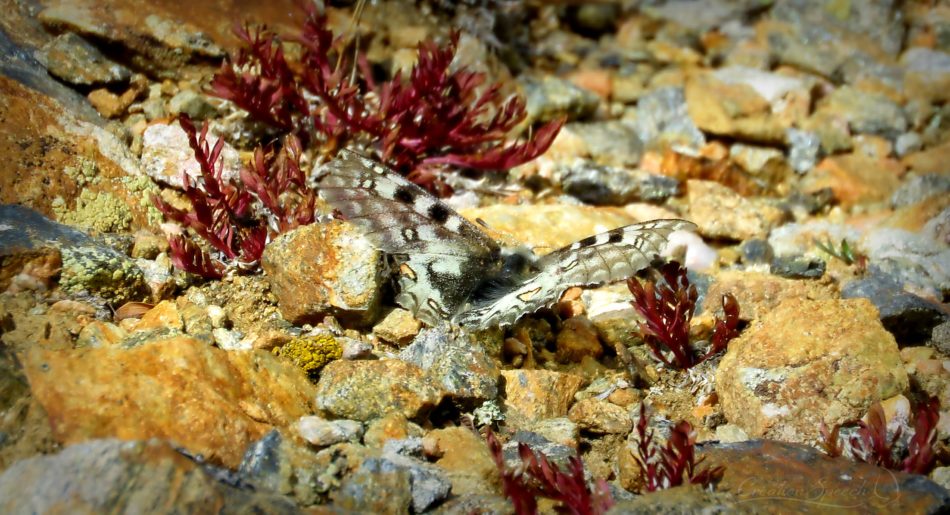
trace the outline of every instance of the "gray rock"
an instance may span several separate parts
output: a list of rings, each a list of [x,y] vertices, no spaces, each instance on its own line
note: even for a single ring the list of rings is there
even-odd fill
[[[950,54],[945,52],[921,46],[916,46],[907,49],[901,57],[901,64],[909,71],[925,72],[932,74],[943,74],[950,73]]]
[[[869,277],[853,281],[843,286],[841,294],[843,298],[865,297],[869,299],[879,311],[882,324],[892,333],[900,344],[906,344],[924,341],[931,337],[934,328],[950,318],[938,304],[931,302],[911,293],[904,291],[899,282],[892,277],[874,274]]]
[[[502,453],[506,467],[512,469],[521,467],[523,462],[518,451],[519,444],[524,443],[536,454],[543,454],[553,463],[563,467],[569,463],[570,458],[578,455],[577,451],[565,445],[554,443],[537,433],[526,431],[518,431],[503,445]]]
[[[408,513],[410,508],[416,513],[421,513],[445,499],[451,491],[451,483],[444,472],[437,467],[418,460],[401,456],[385,456],[365,459],[354,473],[345,479],[340,489],[333,494],[333,500],[338,507],[356,511],[379,513]]]
[[[789,128],[786,132],[786,136],[789,144],[788,160],[793,169],[800,174],[806,173],[816,165],[821,147],[821,140],[818,135],[814,133],[793,128]]]
[[[900,229],[888,228],[880,228],[867,233],[862,242],[862,247],[868,257],[871,271],[877,270],[886,275],[891,275],[900,283],[933,298],[942,298],[950,289],[950,246],[927,236],[926,229],[919,234]]]
[[[297,513],[298,509],[294,502],[286,497],[270,493],[243,489],[221,482],[201,467],[173,449],[167,442],[155,439],[144,441],[122,441],[115,439],[101,439],[70,446],[56,454],[33,457],[15,463],[0,476],[0,513],[194,513],[203,512],[230,513]]]
[[[505,496],[487,494],[467,494],[454,497],[438,507],[432,512],[436,515],[469,515],[473,514],[512,515],[515,513],[513,505]]]
[[[743,242],[740,246],[740,250],[744,263],[767,263],[771,262],[774,256],[774,252],[768,242],[763,239],[750,239]]]
[[[59,285],[67,293],[80,296],[91,295],[117,305],[130,300],[144,300],[149,294],[149,288],[143,272],[132,259],[100,243],[81,231],[49,220],[39,213],[28,208],[14,205],[0,205],[0,257],[7,259],[10,267],[23,266],[36,256],[59,252],[62,262]]]
[[[574,123],[566,125],[563,130],[582,139],[590,155],[591,160],[599,164],[613,166],[634,166],[638,164],[642,156],[643,146],[632,123],[625,121]]]
[[[647,148],[667,144],[679,144],[690,148],[697,149],[704,145],[706,141],[704,136],[687,112],[687,106],[683,89],[678,87],[663,87],[641,97],[635,111],[636,116],[633,122],[640,139]]]
[[[895,139],[908,130],[908,123],[902,108],[889,98],[881,94],[870,93],[848,86],[844,86],[835,90],[831,94],[820,101],[816,112],[819,116],[823,115],[845,120],[853,133],[867,133],[880,135],[891,139]]]
[[[173,115],[186,114],[194,120],[204,120],[210,118],[217,113],[215,106],[210,103],[207,96],[199,92],[190,89],[186,89],[179,92],[168,101],[168,111]]]
[[[672,196],[678,195],[680,191],[679,183],[675,178],[651,174],[644,171],[601,166],[583,162],[571,167],[562,180],[562,186],[565,192],[588,204],[599,205],[624,205],[636,201],[661,202]]]
[[[423,369],[431,380],[457,401],[466,402],[478,402],[495,398],[498,394],[498,380],[500,372],[495,362],[482,346],[477,344],[466,332],[456,336],[448,333],[446,325],[422,330],[416,337],[413,342],[400,352],[399,359],[418,366]]]
[[[897,156],[902,157],[906,155],[917,151],[921,149],[923,145],[923,139],[917,132],[907,132],[898,136],[894,144],[894,151]]]
[[[41,53],[50,74],[68,83],[84,87],[126,82],[132,77],[129,69],[103,55],[99,50],[84,39],[72,33],[67,32],[58,36],[44,46]]]
[[[377,458],[368,464],[364,462],[355,472],[345,477],[340,487],[331,494],[334,507],[348,513],[408,514],[413,503],[410,472],[404,468],[390,466],[384,468]]]
[[[867,0],[836,4],[828,0],[790,0],[775,3],[770,12],[772,19],[790,24],[792,30],[787,32],[778,31],[770,33],[768,39],[773,50],[782,62],[817,72],[829,77],[848,59],[861,50],[869,43],[879,46],[877,50],[895,58],[902,47],[905,30],[901,12],[898,3],[892,0],[884,1],[871,1]]]
[[[950,192],[950,176],[942,174],[927,174],[925,175],[913,176],[903,182],[899,188],[891,195],[891,203],[893,207],[898,208],[915,204],[936,195],[943,195]]]
[[[303,506],[324,502],[329,492],[340,485],[345,473],[349,470],[348,460],[353,458],[347,455],[360,451],[360,447],[349,444],[342,444],[317,451],[304,444],[300,444],[293,438],[287,438],[277,430],[273,430],[256,442],[249,446],[237,471],[237,475],[241,482],[252,486],[259,491],[268,491],[290,496]]]
[[[709,1],[703,0],[678,0],[665,2],[645,3],[641,8],[648,16],[678,25],[699,33],[715,28],[731,20],[741,16],[753,8],[753,4],[749,2],[733,2],[718,0]]]
[[[826,265],[824,260],[817,258],[809,258],[802,256],[787,256],[775,258],[770,265],[770,273],[783,277],[796,279],[799,278],[819,278],[823,276],[825,271]]]
[[[950,321],[946,321],[938,325],[933,328],[929,345],[935,348],[946,355],[950,355]]]
[[[567,81],[553,76],[546,76],[537,79],[532,77],[521,79],[529,121],[549,121],[565,115],[570,120],[583,119],[593,114],[599,103],[599,97],[593,93],[578,87]]]
[[[193,25],[156,14],[138,13],[142,16],[116,16],[107,9],[83,9],[69,5],[53,5],[43,9],[37,16],[44,25],[58,31],[68,31],[100,41],[126,56],[134,67],[163,78],[177,77],[182,66],[191,61],[223,57],[226,52]]]

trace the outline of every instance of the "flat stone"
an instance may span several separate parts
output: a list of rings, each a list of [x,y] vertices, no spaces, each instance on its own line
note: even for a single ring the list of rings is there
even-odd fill
[[[187,175],[193,185],[202,183],[200,166],[194,156],[194,152],[190,146],[187,134],[177,123],[169,124],[157,123],[148,126],[142,136],[141,166],[145,173],[155,181],[181,189],[183,185],[183,175]],[[221,179],[226,182],[238,182],[242,165],[239,153],[229,144],[225,142],[218,161],[221,171]],[[210,149],[217,145],[218,137],[209,131],[207,138]],[[195,128],[200,133],[200,123]]]
[[[819,439],[819,428],[823,423],[828,427],[862,416],[873,402],[893,396],[906,390],[908,381],[894,338],[880,323],[876,309],[867,299],[835,300],[813,300],[787,299],[732,341],[716,372],[716,388],[725,417],[754,437],[763,437],[793,442],[811,442]]]
[[[385,315],[382,320],[373,327],[373,335],[388,343],[399,346],[403,346],[411,342],[419,332],[422,326],[421,322],[413,317],[412,313],[407,310],[400,308],[395,308]]]
[[[360,422],[348,420],[328,420],[315,416],[305,416],[296,421],[295,428],[298,434],[309,443],[318,447],[327,447],[334,444],[346,441],[358,443],[363,433],[363,427]]]
[[[660,202],[679,193],[679,184],[676,179],[639,170],[631,170],[582,163],[567,169],[561,182],[565,193],[573,196],[586,203],[596,205],[624,205],[634,201]]]
[[[98,49],[82,38],[72,33],[65,33],[56,37],[45,46],[42,51],[49,73],[66,82],[80,86],[93,86],[128,81],[131,77],[131,72],[124,66],[103,55]]]
[[[706,143],[705,136],[690,117],[683,89],[678,87],[662,87],[642,96],[638,101],[633,121],[640,139],[647,148],[661,148],[676,145],[683,145],[690,148],[699,149]]]
[[[815,112],[817,116],[823,116],[841,119],[847,122],[850,129],[853,133],[867,133],[880,135],[892,140],[908,129],[908,124],[901,106],[881,94],[869,93],[846,85],[836,89],[828,96],[819,101]]]
[[[599,338],[597,329],[591,321],[583,316],[577,316],[565,320],[557,336],[556,343],[556,359],[562,363],[580,363],[585,357],[596,360],[603,356],[604,350]]]
[[[687,201],[690,207],[690,219],[699,226],[699,233],[707,237],[742,241],[751,238],[762,238],[768,235],[769,231],[780,224],[787,217],[782,210],[761,198],[745,198],[726,186],[713,181],[689,180],[687,184]]]
[[[32,457],[16,463],[0,475],[0,511],[7,513],[50,513],[60,511],[65,513],[142,512],[158,511],[187,512],[221,511],[231,513],[255,513],[292,514],[299,512],[295,503],[289,498],[264,491],[253,491],[229,486],[174,449],[171,443],[156,439],[144,441],[125,441],[117,439],[100,439],[70,446],[55,454]]]
[[[745,442],[726,444],[703,444],[697,447],[697,455],[704,458],[703,466],[724,466],[724,477],[716,486],[717,492],[733,496],[739,506],[753,513],[784,513],[815,510],[815,502],[820,502],[819,511],[885,514],[898,513],[938,513],[950,507],[950,492],[922,476],[894,471],[844,458],[830,458],[812,447],[768,440],[754,440]]]
[[[129,348],[92,348],[58,351],[33,350],[25,355],[24,367],[34,395],[49,414],[57,441],[69,444],[102,437],[119,437],[127,439],[167,438],[196,455],[201,454],[212,462],[236,467],[247,445],[262,436],[274,426],[286,427],[310,411],[314,389],[302,373],[266,351],[226,352],[188,337],[178,336]]]
[[[343,418],[365,422],[392,412],[401,413],[407,420],[420,417],[433,408],[441,401],[443,394],[438,387],[420,367],[401,360],[391,359],[387,360],[361,360],[355,361],[337,360],[328,364],[321,373],[316,392],[316,405],[319,410],[334,418]]]
[[[831,156],[823,159],[813,171],[806,175],[802,182],[803,191],[814,192],[829,187],[840,204],[848,206],[861,203],[884,201],[900,186],[900,176],[904,171],[903,165],[894,159],[886,158],[874,158],[861,153],[854,153]]]
[[[578,429],[601,434],[628,434],[634,425],[627,409],[616,405],[608,401],[595,398],[589,398],[576,402],[568,412],[568,418],[577,424]]]
[[[584,143],[591,161],[601,165],[619,167],[634,166],[639,163],[644,145],[640,140],[633,124],[625,121],[608,121],[606,122],[579,122],[567,124],[562,130],[581,139]]]
[[[752,141],[767,143],[783,143],[785,139],[785,129],[771,113],[771,105],[753,87],[742,83],[725,83],[706,73],[690,73],[685,90],[685,96],[690,116],[700,130],[722,136],[729,136]]]
[[[452,484],[452,496],[483,493],[491,490],[491,483],[498,471],[485,441],[479,435],[464,427],[448,427],[430,431],[424,438],[425,445],[434,450],[437,457],[434,463],[445,471]]]
[[[570,120],[576,120],[588,117],[596,110],[600,98],[595,94],[579,87],[566,80],[549,75],[539,78],[529,78],[521,80],[529,121],[546,121],[553,120],[561,116],[566,116]]]

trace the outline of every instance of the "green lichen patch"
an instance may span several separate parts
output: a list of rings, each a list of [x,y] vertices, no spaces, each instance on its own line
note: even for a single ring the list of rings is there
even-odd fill
[[[328,334],[315,335],[296,338],[284,345],[275,349],[274,353],[291,361],[306,372],[312,377],[328,363],[342,357],[342,346],[334,337]]]
[[[112,303],[121,303],[126,301],[143,300],[147,297],[149,290],[142,271],[132,260],[110,249],[90,246],[77,246],[62,248],[62,259],[63,263],[60,286],[64,292],[75,294],[87,293],[98,296]]]
[[[89,190],[84,190],[76,200],[76,205],[73,210],[67,211],[62,203],[53,205],[58,218],[62,223],[77,227],[102,233],[126,231],[130,228],[133,216],[131,211],[125,202],[109,192],[96,192]]]

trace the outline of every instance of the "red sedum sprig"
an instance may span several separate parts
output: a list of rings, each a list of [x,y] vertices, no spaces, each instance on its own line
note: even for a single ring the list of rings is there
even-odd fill
[[[293,135],[288,136],[283,147],[279,152],[270,147],[256,150],[251,166],[241,169],[242,182],[234,183],[223,180],[220,156],[225,141],[220,138],[212,148],[207,140],[208,124],[204,124],[199,134],[188,117],[183,115],[178,122],[186,134],[201,172],[201,180],[196,184],[184,171],[182,179],[184,193],[192,205],[190,210],[178,209],[155,195],[152,201],[165,217],[190,230],[222,255],[223,260],[216,260],[188,237],[180,233],[169,236],[171,258],[176,267],[206,278],[221,278],[228,263],[241,268],[253,268],[259,261],[266,244],[273,235],[313,221],[316,193],[306,185],[306,178],[300,167],[300,143]],[[259,201],[263,208],[257,210],[255,201]]]
[[[527,117],[525,102],[518,96],[503,99],[500,84],[485,86],[486,74],[452,67],[460,36],[455,32],[443,48],[430,40],[419,44],[417,62],[405,79],[401,73],[377,86],[361,53],[354,62],[342,48],[344,41],[328,30],[326,15],[310,7],[301,34],[293,40],[301,46],[299,67],[288,64],[277,36],[263,29],[237,31],[245,46],[232,61],[224,64],[212,82],[210,93],[232,101],[256,119],[283,131],[296,133],[306,145],[319,133],[331,146],[341,146],[351,139],[361,139],[375,149],[380,159],[418,184],[432,188],[436,182],[435,168],[443,164],[479,169],[507,169],[534,159],[550,147],[564,120],[551,122],[541,127],[525,142],[509,142],[508,137]]]
[[[501,445],[490,429],[487,435],[487,442],[491,453],[501,475],[504,495],[512,500],[517,515],[537,514],[537,497],[549,498],[560,502],[559,512],[580,515],[599,515],[607,512],[614,503],[605,481],[598,480],[593,491],[589,488],[584,476],[584,469],[581,460],[575,456],[570,458],[567,472],[563,471],[543,454],[534,452],[527,444],[519,443],[518,450],[522,463],[520,469],[514,470],[506,468]]]
[[[640,468],[641,483],[647,492],[652,492],[686,484],[695,484],[707,487],[723,478],[724,467],[705,468],[701,470],[698,466],[704,459],[695,460],[695,433],[688,421],[681,421],[673,427],[665,447],[654,443],[654,430],[647,431],[650,418],[647,414],[645,403],[641,403],[639,420],[636,426],[638,437],[637,453],[633,456]]]
[[[934,449],[937,433],[936,427],[939,420],[939,399],[935,397],[927,397],[915,407],[914,435],[910,438],[906,450],[897,445],[903,431],[899,427],[892,435],[888,434],[887,422],[880,402],[872,403],[867,415],[867,422],[860,420],[853,422],[858,428],[848,441],[854,459],[889,469],[918,474],[927,474],[934,468],[936,460]],[[841,424],[829,431],[822,427],[823,440],[822,447],[828,455],[834,457],[841,456],[844,450],[839,437]]]
[[[724,318],[716,320],[708,351],[703,355],[690,342],[689,329],[698,295],[695,286],[689,284],[686,270],[674,261],[666,264],[659,270],[665,282],[659,283],[648,279],[642,283],[635,279],[628,280],[628,287],[634,298],[632,305],[645,321],[639,325],[644,342],[649,346],[655,357],[667,365],[682,369],[692,368],[725,349],[729,341],[738,335],[739,309],[737,301],[730,293],[722,297]],[[672,354],[672,359],[667,357],[664,350]]]

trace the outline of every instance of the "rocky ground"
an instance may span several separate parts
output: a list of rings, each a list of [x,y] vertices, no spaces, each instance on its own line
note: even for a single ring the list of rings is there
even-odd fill
[[[188,210],[180,173],[198,169],[177,115],[210,122],[212,139],[224,138],[223,175],[236,181],[265,132],[234,105],[209,94],[208,84],[224,57],[238,51],[233,22],[265,23],[280,31],[298,31],[300,11],[295,2],[30,0],[3,3],[0,73],[0,437],[0,512],[371,512],[510,513],[484,434],[490,426],[502,441],[509,466],[518,466],[517,443],[523,441],[560,464],[579,453],[589,478],[607,480],[617,513],[838,511],[931,513],[950,507],[950,310],[950,6],[928,2],[806,0],[713,2],[370,2],[354,30],[351,4],[327,9],[335,32],[360,31],[369,63],[387,73],[411,66],[420,40],[445,40],[451,27],[463,29],[456,60],[526,97],[529,121],[568,120],[545,154],[504,174],[446,174],[455,194],[445,200],[470,220],[483,219],[497,238],[546,252],[599,231],[654,218],[684,218],[697,223],[699,237],[685,237],[685,263],[700,298],[690,331],[698,341],[709,337],[724,294],[733,294],[740,308],[740,333],[724,353],[684,372],[661,364],[645,345],[626,284],[569,292],[559,304],[503,330],[472,332],[428,327],[394,304],[384,257],[349,223],[328,219],[332,209],[318,201],[318,222],[272,238],[257,270],[232,270],[221,280],[205,280],[174,268],[165,222],[152,197]],[[914,407],[929,396],[941,403],[930,478],[821,453],[822,429],[859,420],[879,401],[899,450],[914,436]],[[693,486],[644,494],[635,454],[642,403],[653,409],[651,424],[661,441],[681,419],[692,424],[704,466],[724,465],[724,477],[710,489]],[[328,157],[315,150],[304,157],[308,172],[318,173]],[[643,366],[632,371],[627,353]]]

